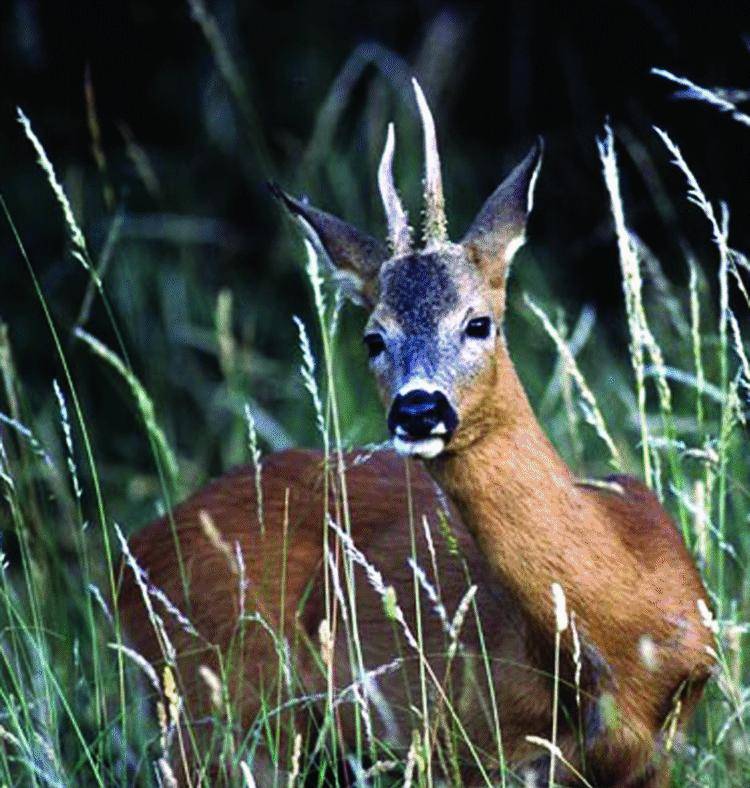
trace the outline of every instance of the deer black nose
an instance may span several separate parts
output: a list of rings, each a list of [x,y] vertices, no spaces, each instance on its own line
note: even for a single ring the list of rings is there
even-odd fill
[[[459,422],[457,416],[444,394],[438,391],[413,390],[403,395],[397,395],[391,407],[388,419],[388,426],[391,433],[408,440],[419,440],[431,437],[440,437],[447,441]]]

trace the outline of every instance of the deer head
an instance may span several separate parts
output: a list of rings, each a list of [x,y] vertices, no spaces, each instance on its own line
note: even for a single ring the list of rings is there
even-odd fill
[[[481,437],[482,431],[491,429],[487,416],[500,370],[498,359],[505,351],[502,331],[507,273],[514,255],[524,241],[527,218],[532,208],[534,184],[541,164],[542,147],[540,140],[486,201],[460,243],[448,239],[439,156],[433,119],[421,88],[414,79],[413,84],[424,131],[425,161],[422,249],[414,249],[412,230],[393,181],[392,166],[395,144],[394,125],[389,125],[377,180],[388,220],[388,244],[381,242],[340,219],[293,198],[274,186],[274,191],[303,226],[304,231],[349,297],[370,312],[363,338],[382,399],[388,411],[388,426],[398,452],[431,460],[445,451],[458,451]]]

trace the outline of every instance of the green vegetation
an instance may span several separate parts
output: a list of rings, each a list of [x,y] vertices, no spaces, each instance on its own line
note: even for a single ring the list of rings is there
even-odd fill
[[[70,264],[83,266],[88,292],[67,294],[71,302],[51,308],[13,222],[11,194],[2,202],[5,223],[16,236],[18,272],[37,293],[44,328],[35,339],[60,367],[57,379],[31,391],[15,371],[13,324],[0,326],[0,484],[4,499],[0,518],[0,785],[172,785],[192,744],[192,731],[181,729],[180,697],[170,670],[161,674],[126,647],[115,604],[122,531],[129,534],[203,483],[219,467],[259,460],[258,445],[266,452],[291,444],[327,446],[334,464],[340,449],[384,439],[384,420],[359,347],[360,316],[320,282],[314,256],[306,262],[313,293],[295,329],[291,311],[273,305],[273,289],[289,281],[273,273],[276,261],[297,261],[301,281],[305,254],[291,225],[285,226],[267,280],[238,294],[207,292],[197,274],[201,254],[187,237],[201,228],[184,226],[169,248],[152,240],[122,238],[123,216],[103,197],[99,217],[109,229],[95,248],[53,167],[54,151],[44,152],[32,120],[18,114],[31,147],[21,155],[38,156],[69,232]],[[665,732],[666,745],[675,751],[674,785],[745,786],[750,782],[750,756],[746,622],[750,614],[749,553],[750,484],[745,422],[750,380],[746,326],[748,261],[730,246],[728,210],[706,197],[672,139],[660,131],[664,161],[675,159],[712,247],[700,260],[686,255],[689,287],[675,287],[663,275],[658,261],[625,229],[629,206],[621,200],[615,150],[621,143],[606,129],[599,145],[619,252],[630,347],[611,347],[589,308],[567,319],[542,279],[550,261],[522,252],[511,286],[508,337],[512,355],[547,432],[580,476],[603,474],[616,467],[646,478],[673,514],[705,577],[714,609],[720,670],[685,738]],[[318,116],[298,180],[309,182],[313,173],[330,186],[338,205],[325,206],[363,224],[375,204],[374,166],[364,166],[333,142],[337,122],[349,108],[349,95],[337,89]],[[430,703],[441,691],[421,650],[418,631],[405,637],[420,656],[424,670],[412,746],[404,763],[396,763],[363,732],[350,766],[368,784],[436,785],[441,778],[430,766],[423,747]],[[216,782],[252,785],[257,740],[233,726],[234,712],[220,676],[205,675],[215,694],[223,768]],[[193,8],[259,158],[267,156],[256,114],[217,25],[196,0]],[[420,161],[417,129],[401,108],[381,101],[364,109],[379,134],[392,114],[403,121],[405,193],[418,191]],[[324,741],[314,764],[303,757],[309,744],[292,736],[289,750],[277,755],[280,785],[325,773],[330,750]],[[268,700],[268,716],[252,726],[273,746],[281,741],[273,709],[295,701],[293,675]],[[109,410],[132,427],[127,446],[108,448],[108,425],[96,403],[103,397],[118,404]],[[368,568],[384,602],[383,615],[404,626],[399,607],[410,602],[389,597],[388,579]],[[368,61],[359,53],[339,81],[352,86]],[[128,143],[145,181],[154,176],[144,152]],[[106,319],[106,339],[87,327],[93,310]],[[91,180],[109,194],[112,176],[104,165]],[[275,633],[281,674],[287,671],[282,633]],[[367,561],[342,537],[348,561]],[[467,214],[484,195],[472,194],[460,210]],[[451,621],[458,630],[472,599]],[[324,706],[351,701],[329,696]],[[363,179],[373,186],[364,201]],[[349,633],[356,653],[357,629]]]

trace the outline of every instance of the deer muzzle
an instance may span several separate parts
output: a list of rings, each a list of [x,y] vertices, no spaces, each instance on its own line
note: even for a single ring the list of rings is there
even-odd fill
[[[445,395],[439,390],[414,389],[395,397],[388,416],[388,427],[394,439],[394,446],[400,454],[420,456],[427,459],[435,457],[445,448],[458,424],[457,414]]]

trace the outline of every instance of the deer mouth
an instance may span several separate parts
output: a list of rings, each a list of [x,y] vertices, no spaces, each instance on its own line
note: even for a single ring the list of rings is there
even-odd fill
[[[438,424],[429,437],[412,437],[398,429],[393,439],[393,447],[400,456],[413,456],[425,459],[433,459],[443,452],[450,436],[442,424]],[[443,426],[443,431],[436,431],[439,426]]]
[[[415,456],[424,459],[432,459],[441,454],[458,424],[458,417],[455,410],[444,393],[435,387],[428,390],[423,386],[417,388],[403,388],[395,398],[391,406],[388,417],[388,426],[392,436],[395,450],[403,456]]]

